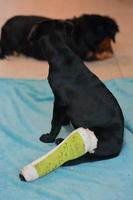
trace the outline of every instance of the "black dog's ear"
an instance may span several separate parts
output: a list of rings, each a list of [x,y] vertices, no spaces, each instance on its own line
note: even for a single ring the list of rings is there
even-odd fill
[[[76,43],[78,43],[80,39],[80,34],[82,33],[81,29],[79,25],[74,25],[73,28],[72,34],[71,32],[73,38]]]
[[[39,27],[39,24],[37,24],[33,26],[29,34],[28,35],[27,40],[31,42],[35,39],[35,41],[37,37],[38,39],[39,35],[39,29],[38,31]]]
[[[44,20],[44,21],[37,24],[33,26],[29,34],[27,40],[28,38],[28,41],[32,42],[40,39],[42,35],[46,34],[53,30],[53,29],[55,25],[55,24],[54,20]]]
[[[69,35],[72,33],[73,29],[73,25],[70,21],[64,20],[54,20],[55,24],[55,29],[58,31],[63,32],[61,31],[65,32],[66,35],[70,34]]]
[[[66,34],[72,34],[73,30],[74,30],[74,26],[72,22],[68,21],[64,22],[64,27]]]

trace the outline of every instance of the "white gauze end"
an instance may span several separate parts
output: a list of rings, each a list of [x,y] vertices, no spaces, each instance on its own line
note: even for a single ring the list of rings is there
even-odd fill
[[[97,148],[97,144],[98,140],[93,131],[89,130],[90,129],[79,128],[78,131],[84,141],[85,147],[86,152],[88,152],[92,154],[94,153],[96,148]]]

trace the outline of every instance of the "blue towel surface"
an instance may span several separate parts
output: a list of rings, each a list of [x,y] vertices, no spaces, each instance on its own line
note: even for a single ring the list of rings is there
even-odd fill
[[[120,156],[113,159],[95,162],[81,164],[73,167],[61,167],[54,171],[48,175],[30,183],[22,182],[19,180],[18,175],[20,171],[24,166],[51,150],[56,145],[52,144],[44,144],[39,141],[39,137],[41,134],[49,132],[51,126],[51,122],[53,105],[53,96],[47,80],[27,80],[5,79],[0,79],[0,200],[133,200],[133,79],[118,79],[104,82],[116,97],[123,111],[125,120],[125,135],[123,148]],[[73,128],[67,126],[62,128],[60,136],[66,137]]]

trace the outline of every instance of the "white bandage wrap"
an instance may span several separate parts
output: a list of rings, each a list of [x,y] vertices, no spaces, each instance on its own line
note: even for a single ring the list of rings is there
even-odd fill
[[[32,181],[38,178],[39,178],[39,176],[35,168],[30,164],[28,165],[22,169],[21,173],[24,177],[26,181]]]
[[[97,144],[98,140],[93,131],[89,130],[90,129],[78,128],[77,130],[81,136],[84,142],[85,146],[86,153],[87,152],[88,152],[92,154],[94,153],[96,148],[97,148]]]

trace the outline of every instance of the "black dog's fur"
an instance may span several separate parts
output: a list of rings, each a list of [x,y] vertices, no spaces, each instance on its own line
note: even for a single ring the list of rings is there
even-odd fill
[[[87,161],[91,158],[89,157],[103,159],[117,156],[121,150],[123,141],[124,123],[123,115],[120,107],[117,101],[110,91],[106,87],[99,79],[96,75],[95,75],[85,66],[81,60],[66,44],[63,37],[57,29],[55,32],[55,27],[54,22],[47,21],[45,24],[49,31],[43,32],[43,36],[40,39],[40,34],[37,34],[40,32],[39,27],[35,30],[34,36],[35,37],[31,36],[32,40],[39,40],[40,45],[42,50],[46,56],[49,64],[49,71],[48,80],[54,94],[55,99],[54,104],[52,124],[51,130],[49,134],[43,134],[40,138],[41,141],[46,142],[54,142],[56,138],[60,131],[62,125],[71,123],[76,128],[83,127],[88,128],[94,132],[98,140],[98,146],[93,155],[88,153],[83,157],[76,160],[76,163]],[[62,139],[57,139],[56,142],[58,143],[62,141]]]
[[[92,60],[103,59],[97,56],[103,52],[109,52],[112,56],[111,41],[115,41],[115,34],[119,31],[117,23],[109,17],[97,15],[82,15],[82,16],[64,20],[59,20],[58,19],[59,23],[64,23],[69,22],[73,27],[73,32],[71,28],[67,30],[67,43],[70,48],[83,60],[91,61]],[[28,39],[32,32],[36,27],[37,24],[43,21],[42,25],[44,30],[46,29],[45,24],[45,20],[54,20],[46,17],[34,16],[16,16],[9,19],[3,26],[1,32],[1,39],[0,44],[1,48],[0,59],[10,55],[13,55],[14,53],[21,54],[39,59],[46,60],[46,56],[44,54],[40,49],[38,42],[30,43]],[[108,45],[102,45],[102,42],[108,40]]]

